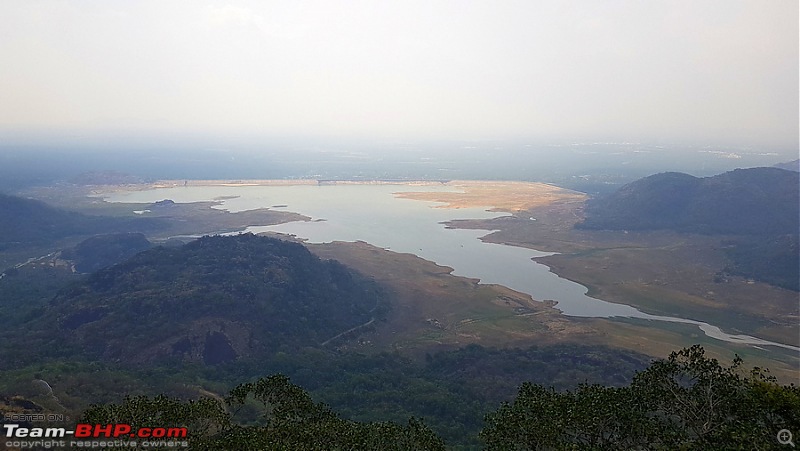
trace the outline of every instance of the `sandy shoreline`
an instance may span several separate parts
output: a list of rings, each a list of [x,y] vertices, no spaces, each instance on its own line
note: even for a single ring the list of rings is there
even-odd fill
[[[139,191],[151,189],[185,187],[237,187],[260,186],[311,186],[356,185],[434,186],[452,188],[456,191],[399,192],[396,196],[408,199],[439,202],[444,204],[439,208],[462,208],[485,207],[498,211],[517,212],[557,202],[570,201],[584,201],[587,195],[553,185],[537,182],[473,180],[336,180],[301,179],[234,179],[232,180],[160,180],[155,182],[129,185],[111,185],[99,187],[92,190],[92,195],[97,196],[120,191]]]
[[[247,179],[225,180],[161,180],[150,184],[150,186],[155,187],[196,186],[284,186],[307,185],[395,185],[418,186],[426,186],[445,185],[452,182],[446,181],[438,181],[390,180],[337,180],[315,179]]]
[[[419,200],[433,201],[445,203],[439,208],[456,208],[490,207],[495,211],[501,211],[514,213],[559,202],[582,202],[587,198],[585,194],[548,184],[537,182],[498,181],[464,181],[457,180],[443,184],[449,187],[458,188],[461,192],[405,192],[396,194],[398,197]]]
[[[93,186],[92,194],[100,194],[109,192],[130,191],[137,191],[162,188],[171,188],[184,186],[191,187],[207,187],[220,186],[229,187],[252,186],[311,186],[334,185],[390,185],[413,186],[440,186],[447,185],[451,181],[378,180],[335,180],[313,179],[187,179],[167,179],[150,182],[146,182],[131,184],[99,185]]]

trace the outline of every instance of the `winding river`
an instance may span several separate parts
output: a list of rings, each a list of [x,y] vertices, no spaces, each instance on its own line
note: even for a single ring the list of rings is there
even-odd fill
[[[798,347],[743,335],[727,334],[717,327],[697,320],[647,314],[627,305],[612,303],[587,296],[586,287],[558,276],[532,258],[551,254],[525,248],[482,242],[479,238],[490,232],[485,230],[448,229],[441,223],[455,219],[489,219],[502,214],[477,208],[453,209],[437,208],[437,203],[395,197],[394,193],[408,191],[445,191],[453,189],[444,186],[408,185],[355,184],[347,185],[227,186],[187,186],[115,193],[105,197],[111,202],[150,203],[167,198],[179,203],[218,200],[217,208],[233,212],[262,208],[299,213],[311,217],[312,221],[291,222],[272,226],[251,226],[245,230],[254,233],[269,231],[293,235],[313,243],[337,241],[363,241],[395,252],[410,253],[443,266],[451,267],[455,275],[478,279],[483,283],[498,284],[530,295],[537,300],[554,300],[556,308],[566,315],[580,317],[627,317],[696,325],[709,337],[733,343],[760,346],[774,346],[800,351]]]

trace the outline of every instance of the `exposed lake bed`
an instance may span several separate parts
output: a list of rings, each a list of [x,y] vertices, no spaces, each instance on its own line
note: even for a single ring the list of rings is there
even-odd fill
[[[503,185],[490,182],[473,182],[472,194],[468,184],[433,182],[400,184],[392,182],[354,183],[320,183],[285,181],[248,181],[216,182],[210,183],[164,183],[154,188],[117,191],[103,194],[106,201],[148,205],[168,198],[178,204],[215,200],[213,208],[232,213],[242,213],[266,208],[270,211],[301,215],[286,222],[266,224],[252,223],[239,231],[280,233],[294,236],[308,243],[364,242],[378,249],[399,253],[410,254],[444,267],[452,268],[452,275],[479,280],[483,284],[502,286],[527,295],[537,301],[548,301],[574,323],[580,318],[615,318],[640,329],[647,329],[664,322],[683,323],[699,337],[706,335],[735,345],[768,346],[774,355],[788,353],[789,362],[798,349],[793,343],[779,342],[739,333],[727,333],[714,325],[707,324],[708,319],[696,316],[680,317],[644,313],[616,297],[610,303],[587,295],[587,287],[557,275],[549,267],[537,262],[552,259],[563,266],[564,255],[532,249],[532,244],[510,239],[498,244],[494,226],[513,223],[547,225],[546,210],[540,210],[535,214],[540,221],[522,220],[530,209],[572,204],[583,201],[579,194],[549,185],[517,182]],[[503,198],[503,189],[517,194],[515,203],[498,208],[493,199]],[[547,193],[548,199],[525,204],[517,193],[528,190],[528,199],[534,199],[536,192]],[[522,325],[509,326],[522,330]],[[574,275],[567,267],[566,274]]]

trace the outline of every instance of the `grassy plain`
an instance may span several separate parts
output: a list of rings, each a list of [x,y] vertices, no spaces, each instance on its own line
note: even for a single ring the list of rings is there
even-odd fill
[[[583,341],[596,334],[592,329],[563,315],[546,303],[536,302],[529,296],[501,286],[479,284],[477,280],[454,276],[450,269],[412,255],[392,252],[361,242],[353,243],[333,242],[335,243],[308,245],[312,252],[323,258],[335,259],[356,269],[388,287],[393,301],[393,308],[386,323],[372,339],[377,348],[413,349],[452,348],[472,343],[490,346],[526,346],[532,344],[548,344],[564,341]]]
[[[695,326],[682,324],[622,318],[578,318],[565,316],[547,303],[535,301],[528,296],[501,286],[479,284],[477,280],[452,275],[450,268],[440,266],[410,254],[401,254],[378,248],[362,242],[352,243],[336,242],[308,246],[319,257],[337,259],[389,287],[393,308],[385,323],[353,345],[364,351],[381,351],[392,349],[419,356],[438,350],[449,349],[474,343],[486,346],[515,347],[561,343],[595,344],[627,349],[661,358],[678,349],[701,343],[709,355],[723,362],[730,362],[736,353],[744,358],[748,366],[766,367],[783,382],[797,381],[797,355],[793,351],[774,348],[764,349],[727,343],[706,336]]]
[[[666,231],[637,232],[581,230],[573,226],[582,220],[585,198],[570,191],[536,184],[510,183],[457,182],[463,193],[403,193],[404,197],[444,202],[451,208],[482,206],[511,214],[488,220],[461,220],[449,222],[447,227],[495,230],[482,240],[558,253],[536,259],[549,266],[554,273],[588,287],[589,295],[608,301],[630,305],[649,313],[699,320],[719,326],[728,333],[745,334],[800,347],[800,304],[797,292],[726,274],[725,237],[685,234]],[[681,346],[702,342],[717,356],[731,355],[731,350],[757,360],[759,365],[773,367],[790,380],[798,381],[798,355],[795,351],[738,346],[707,338],[696,327],[669,323],[637,324],[638,320],[596,320],[581,323],[603,337],[599,341],[660,356]]]
[[[509,217],[485,221],[452,221],[448,226],[497,230],[482,239],[486,241],[533,248],[558,254],[537,259],[559,275],[587,286],[590,295],[609,301],[632,305],[648,313],[671,315],[710,322],[732,333],[743,333],[796,346],[800,345],[800,306],[797,292],[723,273],[727,262],[724,250],[725,237],[685,234],[666,231],[637,232],[580,230],[573,227],[582,218],[582,203],[569,202],[535,208]]]

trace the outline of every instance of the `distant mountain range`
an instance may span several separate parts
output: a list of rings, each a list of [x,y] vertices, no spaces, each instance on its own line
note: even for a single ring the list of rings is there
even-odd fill
[[[800,231],[800,173],[777,168],[753,168],[735,170],[711,177],[699,178],[681,173],[662,173],[643,178],[626,185],[610,195],[592,200],[587,204],[585,220],[575,227],[586,229],[627,230],[672,230],[680,232],[725,236],[727,252],[730,262],[725,271],[795,290],[800,289],[800,253],[798,249],[798,235]]]

